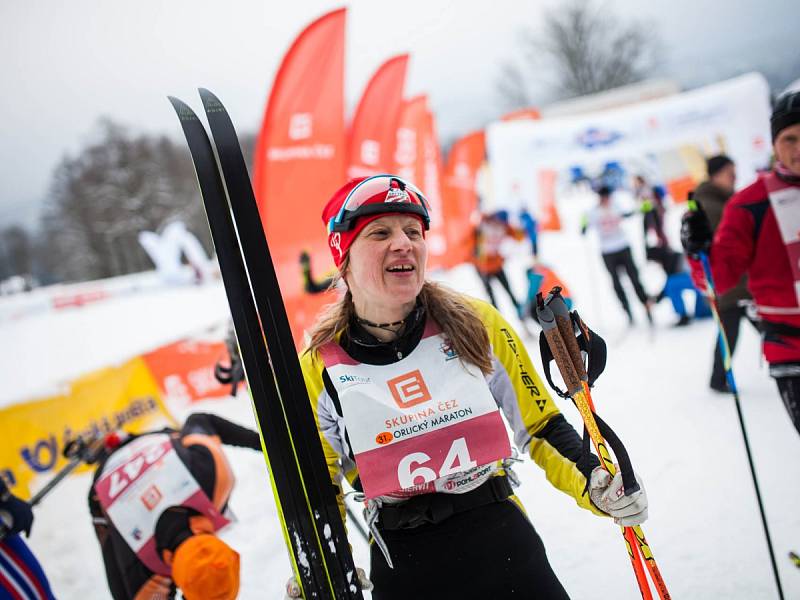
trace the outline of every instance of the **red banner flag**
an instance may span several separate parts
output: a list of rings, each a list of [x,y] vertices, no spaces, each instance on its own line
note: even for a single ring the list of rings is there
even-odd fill
[[[422,173],[420,167],[420,152],[421,138],[420,134],[427,112],[427,96],[421,95],[404,102],[396,134],[396,142],[393,160],[394,165],[392,172],[414,183],[419,187]]]
[[[348,140],[348,177],[353,178],[391,172],[394,166],[393,156],[397,138],[397,131],[404,102],[402,96],[409,55],[405,54],[390,59],[381,65],[367,85],[353,117]]]
[[[313,323],[320,308],[333,299],[326,293],[312,295],[306,294],[298,258],[303,250],[308,251],[315,265],[330,265],[331,261],[320,216],[323,206],[332,193],[342,185],[345,179],[344,58],[345,9],[339,9],[323,16],[312,23],[299,35],[285,56],[275,78],[256,148],[253,173],[254,186],[262,222],[271,251],[296,344],[301,345],[304,330]]]
[[[427,108],[427,96],[421,95],[406,101],[402,110],[397,135],[393,172],[418,186],[425,194],[431,206],[431,227],[427,235],[429,251],[428,262],[428,269],[441,268],[446,250],[446,239],[443,232],[443,222],[439,152],[433,116]]]
[[[448,268],[471,260],[474,253],[474,225],[472,218],[478,208],[477,173],[486,159],[485,136],[483,130],[466,135],[456,141],[451,148],[444,172],[442,187],[445,231],[448,250],[444,266]]]

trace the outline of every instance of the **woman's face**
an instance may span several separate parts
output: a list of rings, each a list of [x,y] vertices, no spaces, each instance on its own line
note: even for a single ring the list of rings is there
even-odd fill
[[[414,304],[424,282],[427,248],[423,235],[423,227],[418,217],[396,214],[381,217],[369,223],[359,234],[349,249],[349,264],[345,277],[359,316],[369,319],[395,320],[403,317]]]

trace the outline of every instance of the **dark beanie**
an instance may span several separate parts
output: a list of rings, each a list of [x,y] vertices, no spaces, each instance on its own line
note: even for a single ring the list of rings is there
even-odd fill
[[[800,91],[786,93],[779,97],[775,105],[770,119],[772,139],[774,142],[780,132],[784,129],[793,125],[800,123]]]
[[[706,163],[708,176],[709,178],[713,176],[729,164],[733,164],[733,162],[727,155],[720,154],[711,157],[707,159]]]
[[[604,185],[597,189],[597,194],[602,197],[606,197],[611,195],[613,191],[611,187],[607,185]]]

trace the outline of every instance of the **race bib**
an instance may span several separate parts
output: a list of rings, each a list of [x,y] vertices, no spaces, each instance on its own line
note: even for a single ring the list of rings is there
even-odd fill
[[[216,531],[229,522],[213,505],[178,455],[168,434],[153,434],[139,437],[115,452],[105,464],[102,476],[95,482],[95,488],[100,504],[111,522],[128,545],[152,572],[162,575],[169,575],[171,570],[161,559],[157,552],[155,538],[155,526],[163,511],[172,506],[186,506],[194,509],[210,518]]]
[[[347,431],[365,495],[369,498],[385,495],[410,495],[435,491],[467,491],[479,483],[495,469],[493,463],[512,454],[507,430],[483,375],[477,367],[463,364],[447,341],[429,326],[418,346],[408,357],[390,365],[367,365],[355,362],[338,345],[331,343],[322,348],[321,353],[332,381],[338,392]]]
[[[787,184],[777,177],[773,172],[765,177],[769,197],[788,257],[791,266],[798,305],[800,305],[800,187]]]

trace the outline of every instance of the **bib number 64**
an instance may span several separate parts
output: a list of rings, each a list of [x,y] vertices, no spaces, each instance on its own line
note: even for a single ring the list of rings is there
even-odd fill
[[[423,452],[415,452],[405,456],[398,464],[398,479],[402,488],[408,488],[432,482],[436,479],[457,473],[477,466],[477,462],[470,457],[465,437],[461,437],[454,440],[442,464],[437,471],[428,466],[420,466],[432,461],[431,457]]]

